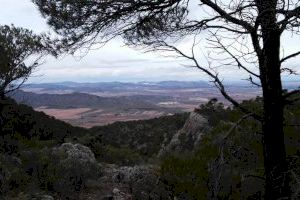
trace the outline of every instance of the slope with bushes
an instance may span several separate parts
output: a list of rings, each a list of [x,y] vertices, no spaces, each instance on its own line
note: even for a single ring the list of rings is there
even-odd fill
[[[153,119],[127,122],[119,122],[106,126],[89,129],[74,127],[38,112],[27,106],[17,104],[11,100],[6,101],[1,116],[0,188],[3,199],[108,199],[169,199],[190,200],[213,199],[263,199],[265,179],[261,129],[261,125],[249,115],[245,115],[236,108],[226,107],[214,99],[196,109],[191,115],[187,113]],[[290,185],[294,199],[299,198],[299,190],[300,186],[297,181],[300,175],[300,128],[299,124],[300,116],[300,103],[295,102],[285,108],[285,140],[289,163]],[[242,102],[245,107],[261,115],[261,98]]]
[[[200,107],[196,112],[207,118],[211,126],[211,130],[205,133],[197,147],[191,152],[172,152],[161,161],[161,180],[172,194],[179,199],[189,199],[193,200],[210,199],[264,199],[264,190],[265,176],[264,167],[261,124],[250,116],[242,113],[237,109],[233,108],[227,108],[215,101],[210,101],[209,103]],[[300,185],[296,183],[300,176],[299,169],[300,153],[299,116],[300,103],[295,103],[285,108],[285,138],[286,148],[290,165],[289,169],[286,173],[290,175],[290,186],[293,195],[293,199],[298,199]],[[243,102],[243,105],[253,112],[260,113],[261,103],[261,98]]]

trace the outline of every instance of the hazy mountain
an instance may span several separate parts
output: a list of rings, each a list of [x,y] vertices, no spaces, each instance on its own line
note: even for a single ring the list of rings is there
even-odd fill
[[[51,83],[31,84],[27,84],[23,87],[27,90],[32,89],[41,89],[40,93],[43,91],[64,90],[70,90],[74,92],[83,92],[87,93],[92,92],[115,91],[134,90],[159,89],[176,89],[199,88],[203,88],[212,87],[208,83],[204,81],[194,82],[170,81],[165,81],[161,82],[140,82],[136,83],[120,82],[109,82],[87,83],[67,82],[55,83]]]
[[[33,107],[39,107],[44,106],[56,108],[76,108],[80,107],[99,108],[104,108],[113,110],[120,109],[129,109],[131,108],[140,109],[159,108],[155,104],[161,101],[167,101],[171,99],[171,97],[162,96],[162,97],[155,96],[137,95],[133,96],[115,97],[101,97],[94,95],[83,93],[59,94],[39,94],[31,92],[25,92],[20,90],[13,93],[12,96],[17,102],[22,103],[29,105]]]
[[[216,88],[204,81],[193,82],[171,81],[164,81],[162,82],[144,82],[134,83],[114,82],[82,83],[71,82],[53,83],[29,84],[24,86],[21,91],[16,92],[11,96],[19,102],[29,105],[40,111],[77,126],[89,127],[108,124],[117,121],[126,121],[144,119],[149,119],[160,116],[183,112],[187,112],[191,111],[200,104],[207,102],[210,98],[217,98],[225,104],[230,105],[220,94]],[[226,87],[231,95],[232,95],[239,101],[260,95],[260,89],[238,82],[232,82]]]

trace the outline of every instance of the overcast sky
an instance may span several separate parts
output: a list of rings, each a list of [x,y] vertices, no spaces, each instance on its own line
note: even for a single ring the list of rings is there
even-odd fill
[[[207,77],[195,69],[188,68],[182,65],[185,61],[179,61],[169,57],[167,58],[156,53],[143,53],[139,50],[136,50],[125,47],[121,40],[115,40],[110,42],[105,46],[100,49],[90,51],[87,55],[82,58],[67,56],[58,59],[50,58],[46,58],[43,65],[39,67],[28,82],[57,82],[66,81],[89,82],[116,81],[124,81],[128,82],[147,81],[180,80],[190,81],[191,80],[205,80]],[[0,24],[12,24],[31,29],[35,32],[46,32],[50,30],[45,21],[40,15],[38,11],[30,0],[0,0]],[[288,48],[285,53],[293,52],[299,47],[300,39],[292,39],[288,36],[284,38],[285,44]],[[224,77],[233,80],[240,80],[245,77],[234,69],[221,71]],[[295,59],[290,65],[296,66],[300,59]]]

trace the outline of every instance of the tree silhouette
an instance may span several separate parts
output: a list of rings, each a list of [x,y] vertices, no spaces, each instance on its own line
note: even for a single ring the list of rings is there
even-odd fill
[[[26,81],[33,71],[39,64],[40,59],[45,55],[51,53],[55,56],[55,52],[51,45],[50,38],[44,34],[40,35],[35,35],[29,30],[12,26],[0,26],[0,96],[3,100],[4,95],[17,89]]]
[[[294,73],[294,70],[285,66],[286,61],[299,55],[300,51],[284,57],[280,56],[281,44],[281,39],[284,33],[291,33],[295,37],[299,34],[300,20],[300,1],[290,0],[202,0],[197,1],[183,0],[159,0],[155,1],[139,0],[120,0],[110,1],[88,0],[84,1],[78,0],[71,1],[63,0],[33,0],[50,25],[64,38],[63,42],[67,50],[72,52],[81,47],[89,47],[94,44],[104,42],[121,35],[129,45],[141,45],[149,47],[155,50],[162,50],[174,52],[190,61],[192,66],[198,68],[209,76],[225,98],[248,115],[262,122],[266,181],[265,199],[277,199],[286,198],[290,196],[283,127],[284,123],[283,111],[286,104],[291,102],[295,94],[299,93],[299,89],[284,94],[280,75],[284,72]],[[249,74],[249,82],[261,88],[263,96],[263,116],[253,113],[240,105],[227,91],[218,73],[211,64],[201,65],[195,54],[196,39],[194,43],[190,54],[184,52],[177,47],[168,43],[190,35],[198,35],[202,33],[210,33],[208,40],[212,48],[218,51],[224,55],[222,65],[227,67],[234,66]]]
[[[53,44],[48,36],[44,34],[38,35],[33,34],[32,31],[25,29],[16,27],[12,25],[10,26],[4,25],[6,26],[0,26],[0,135],[2,135],[2,130],[5,117],[3,117],[3,108],[6,106],[11,104],[10,100],[6,98],[6,94],[15,90],[21,87],[24,82],[28,79],[32,72],[39,64],[41,58],[45,55],[49,54],[56,55],[56,52],[54,48]]]

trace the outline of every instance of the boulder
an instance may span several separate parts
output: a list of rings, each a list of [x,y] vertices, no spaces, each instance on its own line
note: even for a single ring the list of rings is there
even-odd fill
[[[52,162],[55,161],[55,166],[53,166],[53,171],[55,176],[51,177],[53,181],[53,186],[56,192],[57,192],[64,198],[73,199],[77,199],[80,192],[92,181],[89,180],[95,180],[100,177],[101,173],[101,165],[97,163],[97,162],[93,153],[89,148],[83,145],[79,144],[64,143],[61,146],[53,148],[51,152]]]
[[[95,163],[96,161],[95,157],[93,153],[89,148],[85,146],[80,144],[65,143],[58,147],[54,148],[53,149],[53,153],[56,154],[60,155],[64,155],[67,157],[64,159],[72,160],[76,160],[77,162],[84,163]]]
[[[168,192],[164,190],[159,180],[159,176],[157,172],[158,171],[155,167],[151,166],[147,166],[122,167],[121,167],[117,170],[113,178],[114,182],[126,186],[125,188],[127,189],[134,198],[135,199],[151,199],[156,200],[161,199],[165,199]]]
[[[120,200],[143,199],[151,199],[153,200],[168,199],[167,195],[168,193],[164,188],[159,180],[159,176],[158,169],[153,166],[149,165],[137,166],[124,166],[120,167],[115,165],[105,165],[103,172],[103,176],[101,182],[103,183],[102,192],[106,197],[110,197],[114,200]]]

